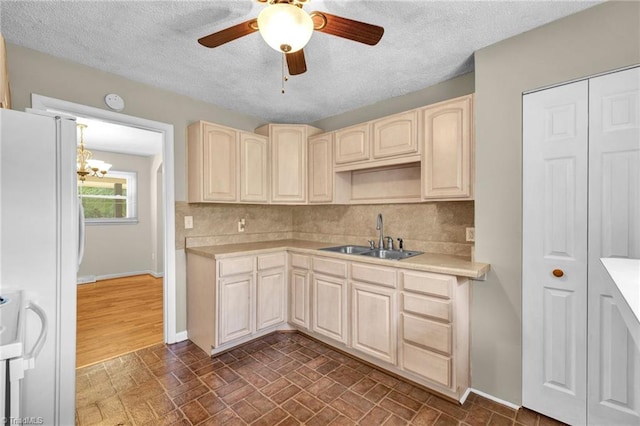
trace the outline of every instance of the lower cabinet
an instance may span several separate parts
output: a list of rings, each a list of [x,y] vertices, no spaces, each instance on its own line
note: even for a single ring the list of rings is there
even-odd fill
[[[311,287],[310,277],[311,257],[295,253],[291,253],[289,259],[290,268],[289,281],[289,322],[296,325],[304,330],[308,330],[310,326],[310,285]]]
[[[189,338],[208,353],[217,353],[289,324],[299,330],[375,365],[428,387],[449,397],[460,400],[469,387],[469,284],[466,278],[406,269],[390,266],[301,253],[281,251],[257,255],[229,257],[215,260],[191,254],[187,255],[187,319]]]
[[[351,347],[369,355],[395,365],[396,361],[396,320],[397,316],[396,299],[396,290],[374,285],[352,282],[351,287],[352,291],[351,295],[352,317],[351,325],[352,335]]]
[[[342,343],[347,343],[347,312],[346,308],[347,282],[345,278],[326,276],[318,274],[313,274],[313,293],[312,297],[313,315],[312,330]]]
[[[187,326],[189,339],[208,353],[215,353],[274,330],[286,322],[287,281],[286,268],[286,251],[282,251],[260,255],[230,257],[217,260],[187,253]]]
[[[218,344],[225,343],[244,336],[250,335],[254,330],[252,323],[253,299],[252,295],[254,286],[254,277],[252,273],[248,275],[241,275],[220,279],[218,286],[219,301],[218,308]]]

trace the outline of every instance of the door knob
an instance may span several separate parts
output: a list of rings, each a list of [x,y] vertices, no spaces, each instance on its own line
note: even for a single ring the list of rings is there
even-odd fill
[[[560,269],[554,269],[552,272],[553,275],[558,278],[563,276],[564,274],[564,272]]]

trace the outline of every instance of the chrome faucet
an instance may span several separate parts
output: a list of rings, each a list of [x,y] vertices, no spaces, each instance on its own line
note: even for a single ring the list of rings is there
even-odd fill
[[[383,232],[383,218],[381,213],[379,213],[377,217],[377,221],[376,230],[379,230],[379,240],[378,245],[379,249],[383,249],[384,247]]]

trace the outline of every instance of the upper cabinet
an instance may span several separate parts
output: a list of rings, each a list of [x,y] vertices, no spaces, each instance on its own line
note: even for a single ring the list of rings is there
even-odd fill
[[[417,133],[417,111],[414,110],[381,119],[372,122],[373,144],[373,158],[376,159],[419,153],[419,147]]]
[[[333,157],[333,133],[326,133],[309,138],[308,149],[308,199],[309,203],[330,203],[333,199],[334,188]]]
[[[271,147],[270,153],[271,157],[271,202],[280,204],[302,204],[307,202],[307,138],[320,132],[320,130],[306,125],[270,124],[256,129],[257,134],[268,135]]]
[[[267,137],[245,132],[241,132],[240,137],[240,201],[247,202],[255,202],[268,203],[269,176],[268,149],[269,146]]]
[[[300,204],[345,204],[408,203],[447,200],[473,200],[474,159],[473,94],[461,97],[326,133],[309,125],[286,124],[268,124],[251,133],[200,121],[189,126],[187,147],[188,169],[188,202]]]
[[[370,140],[369,131],[370,127],[369,122],[339,130],[335,132],[335,165],[364,161],[370,159]]]
[[[188,129],[187,150],[188,202],[209,202],[232,203],[242,202],[253,203],[268,203],[268,138],[254,134],[203,121],[199,121],[190,125]]]
[[[427,107],[422,110],[422,127],[424,138],[424,150],[422,168],[423,199],[467,199],[472,198],[473,161],[473,121],[472,94]]]
[[[188,202],[236,202],[238,197],[237,177],[238,163],[238,130],[201,121],[189,125],[188,130],[187,150],[188,168]]]

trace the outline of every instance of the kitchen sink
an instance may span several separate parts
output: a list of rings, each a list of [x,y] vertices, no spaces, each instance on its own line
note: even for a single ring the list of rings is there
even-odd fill
[[[410,250],[408,251],[391,250],[379,249],[372,249],[366,246],[348,245],[322,248],[319,250],[329,251],[338,253],[349,254],[373,257],[382,259],[395,260],[400,260],[423,254],[423,252]]]
[[[365,246],[349,245],[343,245],[341,246],[329,247],[319,249],[321,250],[334,252],[348,254],[362,254],[373,250],[369,247]]]
[[[366,256],[374,257],[382,259],[395,260],[399,260],[404,259],[423,254],[423,252],[417,251],[405,251],[393,250],[377,249],[376,249],[361,253],[361,255]]]

